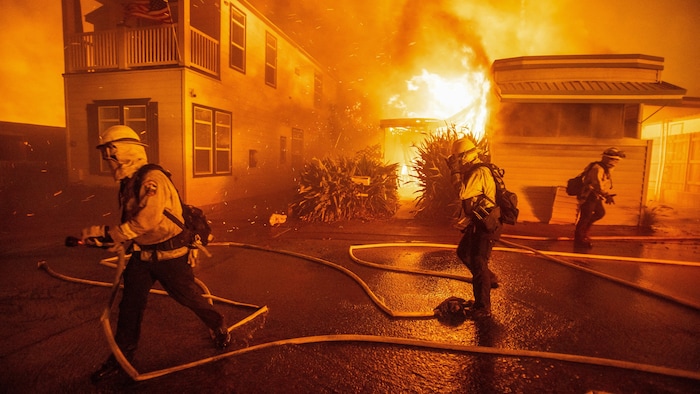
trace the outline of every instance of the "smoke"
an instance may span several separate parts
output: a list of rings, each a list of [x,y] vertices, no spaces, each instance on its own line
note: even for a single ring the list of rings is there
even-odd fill
[[[339,1],[326,6],[310,1],[290,3],[267,0],[250,1],[271,19],[338,77],[342,91],[348,97],[357,97],[372,108],[364,108],[382,118],[407,116],[405,110],[388,103],[391,98],[406,92],[408,81],[425,71],[448,78],[464,75],[466,71],[475,70],[488,71],[491,61],[482,43],[482,38],[479,33],[478,13],[458,12],[454,5],[461,3],[448,0],[423,1],[419,0]]]
[[[389,97],[405,90],[407,81],[424,70],[448,77],[463,70],[489,66],[496,59],[521,56],[596,53],[639,53],[666,58],[662,79],[688,89],[688,96],[700,96],[700,53],[697,49],[696,37],[700,36],[700,0],[641,1],[637,0],[336,0],[247,0],[334,73],[344,92],[368,103],[375,103],[375,111],[382,117],[389,115],[383,107]],[[0,66],[0,83],[4,99],[0,106],[0,120],[64,126],[62,40],[60,2],[6,2],[0,17],[4,33],[0,41],[5,55]]]
[[[487,69],[495,59],[524,56],[574,54],[641,53],[665,58],[664,80],[689,89],[689,95],[700,94],[700,82],[697,71],[700,52],[695,50],[694,36],[700,33],[700,24],[692,21],[700,14],[700,0],[671,0],[664,2],[640,2],[636,0],[593,0],[585,2],[572,0],[340,0],[334,2],[259,0],[248,0],[320,61],[335,72],[346,92],[353,92],[381,106],[393,95],[405,90],[406,81],[425,70],[449,77],[466,70]],[[387,108],[377,108],[386,117]]]
[[[410,72],[414,72],[418,69],[431,68],[434,72],[453,74],[455,69],[475,67],[488,67],[489,60],[481,43],[481,38],[474,30],[475,23],[467,17],[463,18],[449,10],[447,1],[436,1],[408,0],[404,4],[398,26],[398,33],[392,47],[396,67],[402,68]]]
[[[63,49],[61,23],[61,2],[41,2],[39,8],[32,2],[3,2],[3,10],[0,14],[0,24],[4,32],[0,36],[0,46],[3,52],[3,59],[0,63],[0,86],[3,98],[0,102],[0,120],[14,122],[44,125],[65,125],[63,86]],[[56,18],[55,23],[41,23],[50,18]]]

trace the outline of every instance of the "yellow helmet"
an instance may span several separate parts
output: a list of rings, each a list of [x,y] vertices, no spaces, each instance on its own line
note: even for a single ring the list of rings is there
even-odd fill
[[[466,138],[460,138],[453,143],[452,148],[452,154],[458,157],[458,155],[476,150],[476,146],[470,139]]]

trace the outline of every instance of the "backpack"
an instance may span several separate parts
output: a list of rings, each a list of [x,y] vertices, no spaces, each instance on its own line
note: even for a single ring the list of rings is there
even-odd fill
[[[479,163],[474,169],[485,166],[489,168],[494,179],[496,187],[496,199],[493,203],[499,207],[501,212],[500,219],[501,223],[513,225],[516,223],[519,214],[517,194],[507,189],[503,177],[506,171],[491,163]]]
[[[590,162],[580,174],[575,177],[568,180],[567,182],[566,191],[567,195],[572,196],[579,196],[583,192],[584,182],[584,178],[585,176],[595,164],[599,164],[601,162]]]
[[[187,242],[191,248],[195,248],[199,244],[206,246],[213,238],[211,228],[203,210],[195,206],[184,203],[179,195],[179,190],[178,195],[182,208],[183,223],[175,216],[167,210],[163,211],[164,215],[176,224],[182,229]],[[156,164],[146,164],[139,169],[135,175],[135,182],[134,186],[137,197],[140,190],[142,178],[149,170],[158,170],[164,173],[170,180],[171,174],[161,166]]]

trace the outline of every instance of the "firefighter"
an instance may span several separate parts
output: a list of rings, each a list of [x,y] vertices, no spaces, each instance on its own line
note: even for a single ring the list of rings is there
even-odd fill
[[[195,282],[192,268],[188,261],[190,250],[182,234],[182,229],[163,213],[166,209],[182,222],[182,208],[178,192],[166,174],[159,170],[149,170],[137,181],[137,171],[148,163],[145,145],[134,130],[127,126],[117,125],[107,129],[100,135],[100,144],[96,147],[102,152],[102,159],[108,163],[115,180],[120,183],[119,198],[121,213],[121,223],[116,226],[91,226],[82,230],[81,239],[88,244],[95,239],[104,239],[115,244],[110,250],[116,252],[121,248],[132,254],[123,272],[123,295],[120,303],[115,341],[128,360],[132,360],[137,347],[141,325],[150,289],[157,279],[171,297],[194,312],[212,332],[215,345],[219,348],[226,348],[230,342],[230,336],[223,317],[201,294]],[[121,368],[114,356],[110,355],[106,362],[90,377],[95,382],[120,374]]]
[[[475,144],[468,138],[462,138],[453,142],[452,153],[448,158],[448,165],[450,169],[452,183],[462,203],[462,209],[467,222],[465,227],[461,230],[463,234],[457,249],[457,255],[470,271],[473,277],[472,282],[474,297],[474,303],[472,309],[472,317],[476,319],[487,318],[491,316],[490,288],[498,288],[498,280],[488,266],[493,246],[499,235],[502,225],[499,218],[500,214],[499,207],[495,205],[496,185],[490,169],[486,166],[478,166],[482,162],[479,156],[479,151]]]
[[[611,193],[613,186],[611,174],[613,170],[620,160],[626,157],[624,152],[614,147],[612,147],[603,151],[601,161],[591,163],[584,175],[582,192],[578,196],[578,218],[575,229],[574,246],[578,249],[589,249],[593,246],[589,237],[589,232],[593,224],[603,218],[606,214],[604,203],[610,205],[615,203],[614,199],[615,195]]]

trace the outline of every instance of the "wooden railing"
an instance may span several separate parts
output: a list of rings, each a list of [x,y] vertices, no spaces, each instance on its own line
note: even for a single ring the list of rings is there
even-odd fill
[[[134,29],[130,29],[126,31],[126,45],[127,67],[138,67],[177,64],[179,58],[177,40],[174,27],[170,25],[164,25],[164,26]]]
[[[66,65],[68,73],[90,72],[145,67],[173,65],[180,64],[181,52],[182,45],[178,44],[175,27],[170,25],[136,28],[120,28],[115,30],[75,34],[70,37],[66,51]],[[213,38],[191,27],[190,66],[205,72],[219,76],[219,42]]]
[[[66,50],[66,58],[67,72],[92,71],[106,69],[115,69],[119,67],[119,58],[118,54],[119,50],[117,30],[104,32],[75,34],[69,38]]]
[[[219,42],[213,38],[198,30],[193,27],[190,27],[190,34],[191,40],[190,44],[191,50],[190,57],[191,65],[203,71],[211,73],[215,75],[219,75]]]

